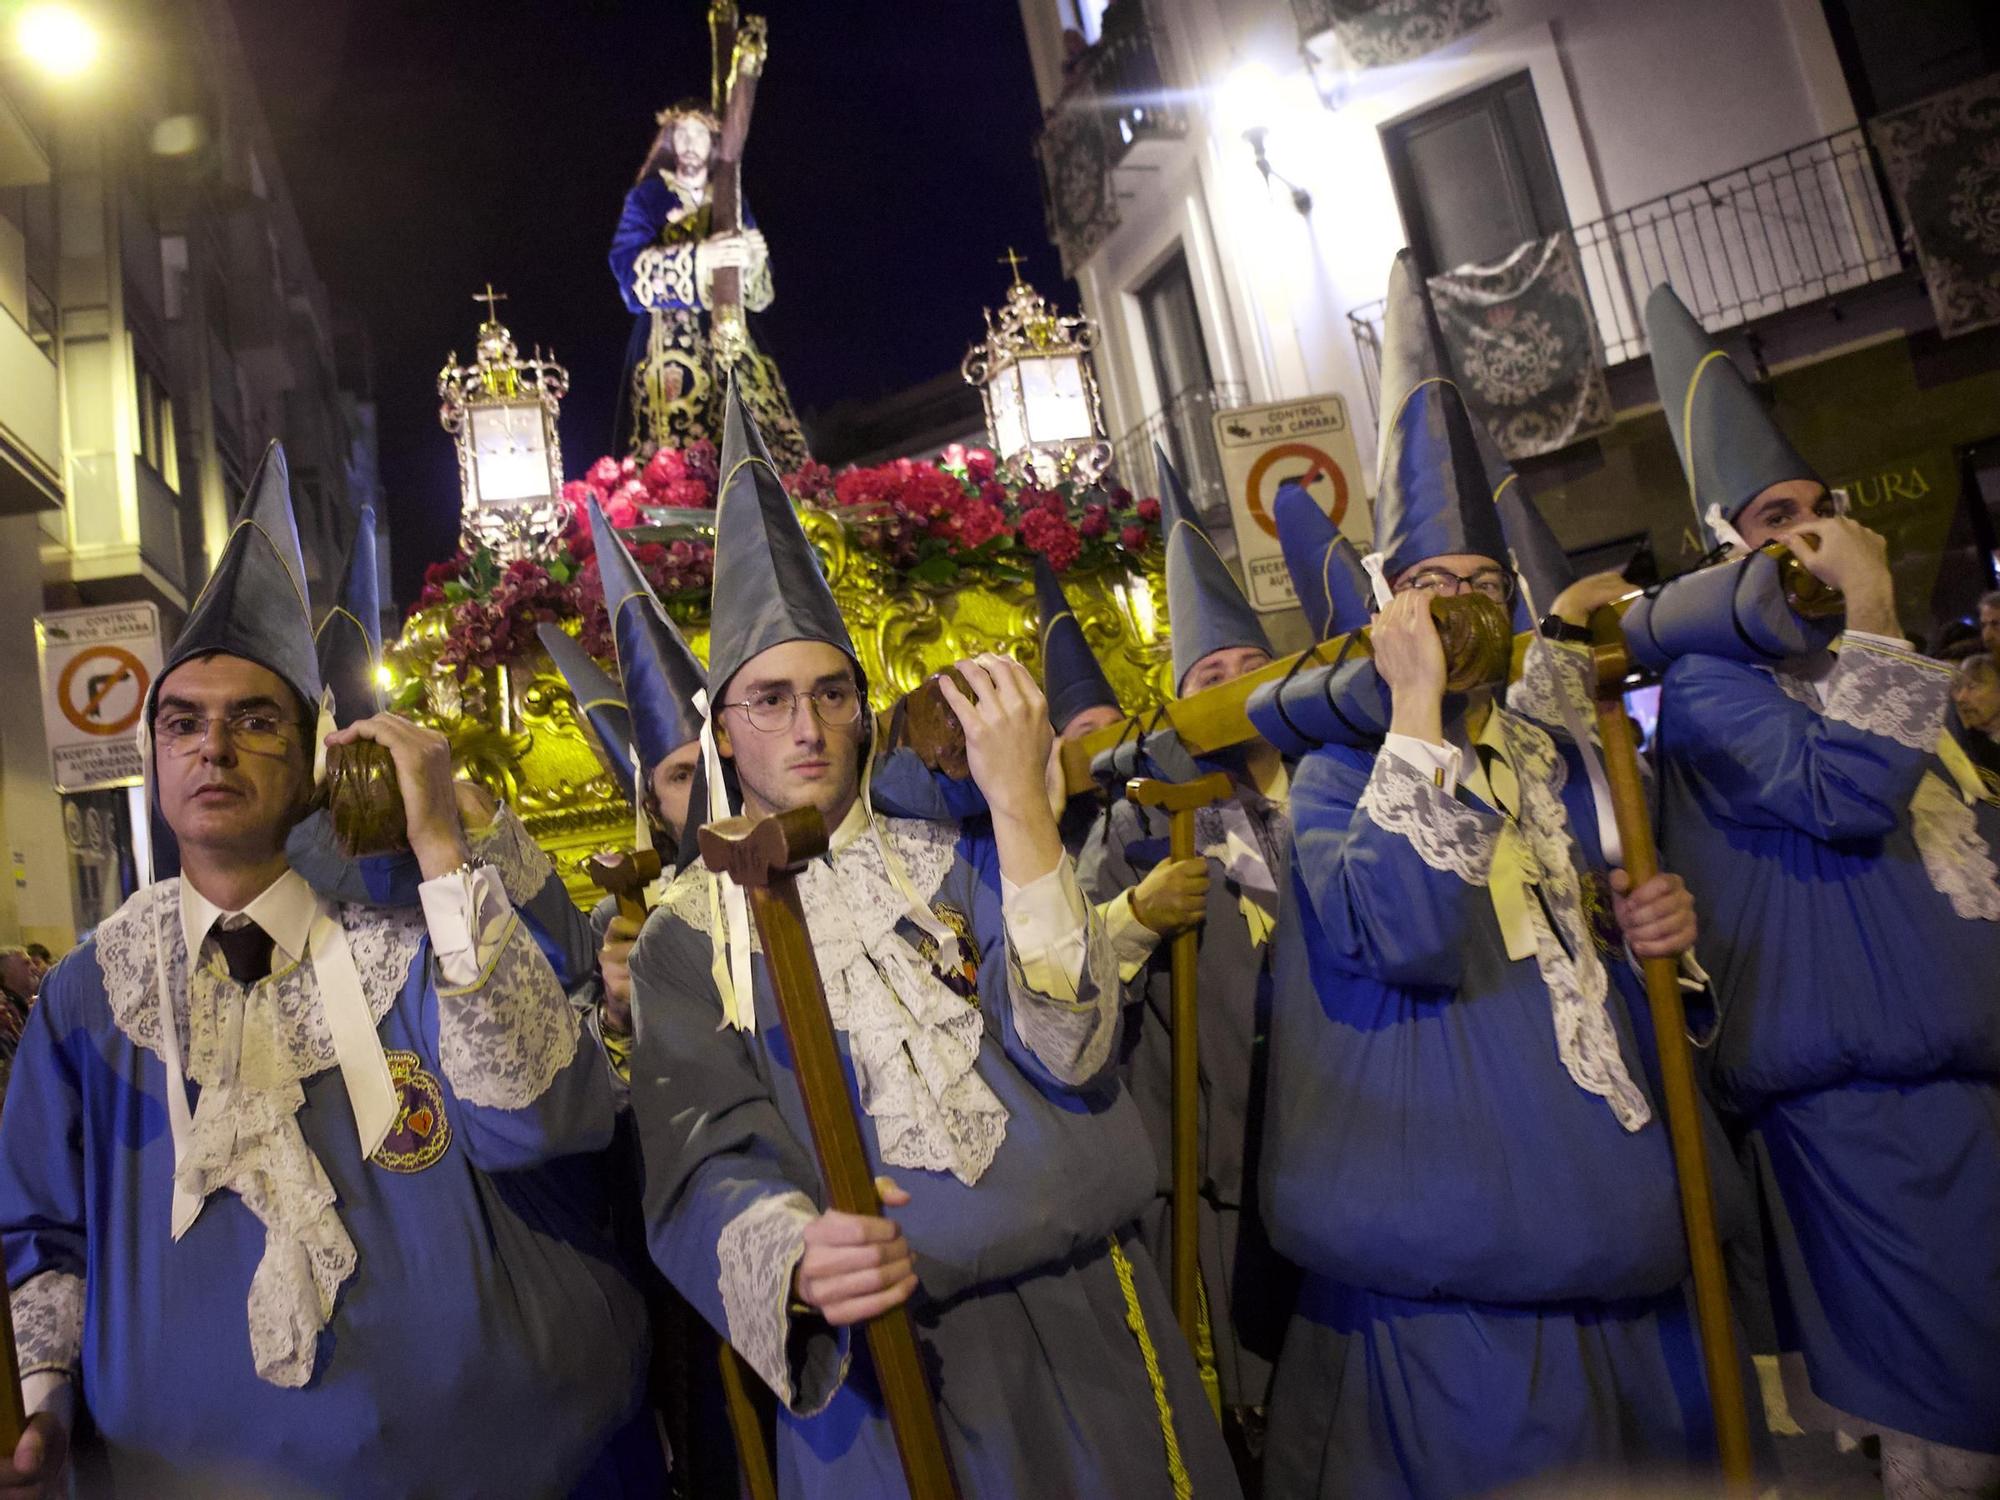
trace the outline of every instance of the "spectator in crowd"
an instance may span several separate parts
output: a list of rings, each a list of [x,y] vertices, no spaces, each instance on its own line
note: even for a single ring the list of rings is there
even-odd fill
[[[1961,661],[1954,678],[1951,693],[1958,718],[1965,731],[1962,741],[1969,757],[1991,781],[2000,776],[2000,660],[1991,655],[1980,655]]]
[[[1978,618],[1982,640],[1987,650],[1996,660],[2000,660],[2000,590],[1993,590],[1982,595],[1978,605]]]

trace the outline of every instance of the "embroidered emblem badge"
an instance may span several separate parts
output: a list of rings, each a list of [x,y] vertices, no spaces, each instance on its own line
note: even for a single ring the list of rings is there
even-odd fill
[[[385,1052],[392,1082],[400,1095],[397,1118],[371,1160],[389,1171],[412,1174],[428,1168],[441,1158],[451,1142],[451,1128],[445,1116],[440,1083],[422,1066],[417,1053],[393,1049]]]
[[[1578,873],[1580,902],[1585,922],[1600,953],[1606,956],[1622,955],[1624,944],[1623,934],[1617,923],[1609,881],[1593,870],[1580,869]]]

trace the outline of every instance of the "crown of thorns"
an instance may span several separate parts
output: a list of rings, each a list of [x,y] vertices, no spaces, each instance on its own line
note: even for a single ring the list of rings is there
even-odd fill
[[[685,119],[692,119],[701,123],[713,134],[719,132],[719,121],[713,112],[692,99],[677,102],[657,112],[655,116],[656,125],[664,127]]]

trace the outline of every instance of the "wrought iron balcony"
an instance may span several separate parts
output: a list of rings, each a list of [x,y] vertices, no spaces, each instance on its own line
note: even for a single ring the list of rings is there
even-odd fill
[[[1649,350],[1642,312],[1648,295],[1661,283],[1671,284],[1694,315],[1711,331],[1752,322],[1899,275],[1914,265],[1914,258],[1901,244],[1884,198],[1876,160],[1863,129],[1851,128],[1576,227],[1571,232],[1604,362],[1609,368],[1643,357]],[[1378,414],[1382,304],[1379,300],[1348,313],[1373,408]]]
[[[1248,393],[1241,383],[1225,382],[1183,390],[1118,438],[1114,445],[1114,467],[1116,479],[1139,495],[1158,495],[1161,487],[1154,446],[1164,450],[1180,476],[1197,511],[1206,519],[1227,514],[1229,500],[1214,435],[1213,415],[1217,411],[1245,405]]]
[[[1149,144],[1182,139],[1189,128],[1185,112],[1165,86],[1156,39],[1140,0],[1119,0],[1105,10],[1100,40],[1067,60],[1063,89],[1047,113],[1034,146],[1043,177],[1045,209],[1051,239],[1062,249],[1066,273],[1073,274],[1118,223],[1117,194],[1111,174],[1122,167],[1141,165],[1131,157]]]

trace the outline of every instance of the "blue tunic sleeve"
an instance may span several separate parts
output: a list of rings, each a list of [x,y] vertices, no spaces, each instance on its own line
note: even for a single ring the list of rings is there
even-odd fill
[[[1692,771],[1691,783],[1710,812],[1745,827],[1788,828],[1830,843],[1884,838],[1896,828],[1926,769],[1941,730],[1951,676],[1941,665],[1909,653],[1849,643],[1826,681],[1821,713],[1789,696],[1768,672],[1713,657],[1687,657],[1673,664],[1665,680],[1660,716],[1661,751]]]
[[[416,961],[424,987],[419,1006],[422,1040],[461,1105],[457,1124],[469,1158],[483,1171],[500,1172],[540,1165],[561,1157],[607,1149],[615,1128],[617,1099],[597,1048],[580,1044],[581,1023],[535,932],[504,892],[502,880],[468,879],[471,905],[466,917],[480,971],[463,987],[443,983],[427,937]]]
[[[73,1377],[80,1361],[86,1255],[83,1066],[94,1054],[75,1014],[78,985],[96,982],[87,944],[52,970],[26,1023],[0,1120],[0,1231],[13,1307],[19,1369],[23,1377],[47,1371]],[[128,1101],[136,1117],[124,1122],[128,1134],[142,1131],[148,1101],[134,1092]],[[164,1128],[164,1118],[151,1122],[154,1130]]]
[[[660,308],[700,308],[702,304],[696,283],[694,243],[666,246],[657,243],[669,215],[678,204],[678,195],[656,174],[650,174],[627,193],[609,252],[610,266],[627,309],[636,315]]]
[[[1501,821],[1498,816],[1459,802],[1393,755],[1326,745],[1303,757],[1293,781],[1294,873],[1331,961],[1344,971],[1391,985],[1453,989],[1460,987],[1469,922],[1488,898],[1482,888]]]

